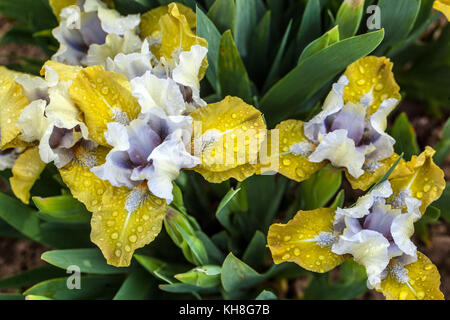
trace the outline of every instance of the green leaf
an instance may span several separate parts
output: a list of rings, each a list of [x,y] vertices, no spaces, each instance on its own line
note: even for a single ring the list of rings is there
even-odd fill
[[[278,300],[278,298],[273,292],[265,290],[263,290],[256,298],[255,300]]]
[[[179,265],[171,263],[170,264],[158,259],[148,256],[135,254],[134,257],[141,265],[143,267],[148,271],[155,277],[164,281],[170,284],[175,283],[174,275],[180,273],[184,272],[186,270],[184,266]]]
[[[114,0],[115,7],[117,11],[118,11],[123,15],[134,14],[139,13],[143,13],[147,11],[160,5],[160,3],[156,0]]]
[[[345,263],[341,265],[341,278],[334,283],[330,283],[328,274],[315,274],[306,290],[305,289],[304,299],[309,300],[347,300],[355,298],[361,295],[367,291],[367,277],[364,267],[356,263],[353,259],[349,259]]]
[[[342,208],[344,204],[345,198],[345,191],[343,190],[341,190],[336,196],[334,201],[333,202],[330,206],[330,208],[335,209],[339,208],[338,207]]]
[[[207,252],[208,256],[208,260],[212,263],[222,264],[223,260],[225,259],[225,255],[206,234],[201,231],[196,231],[196,235],[203,243]]]
[[[420,220],[415,223],[415,232],[426,245],[430,245],[431,241],[429,237],[428,225],[431,224],[436,223],[440,216],[441,212],[442,211],[438,208],[433,206],[429,206],[426,211],[425,213]]]
[[[377,50],[377,52],[381,55],[385,54],[386,50],[390,47],[403,40],[406,39],[413,27],[419,12],[421,0],[398,0],[394,1],[388,0],[379,0],[378,4],[381,14],[381,25],[385,30],[385,38],[383,42]]]
[[[220,47],[221,35],[212,21],[197,7],[196,13],[197,17],[197,25],[196,29],[198,36],[199,36],[207,40],[208,44],[208,58],[209,66],[206,72],[206,76],[208,80],[217,93],[220,93],[220,85],[218,81],[218,71],[219,51]]]
[[[317,39],[310,43],[303,51],[299,59],[298,64],[301,64],[304,60],[313,55],[328,47],[333,44],[340,41],[339,28],[336,26]]]
[[[331,167],[328,166],[323,168],[316,173],[309,179],[301,183],[299,188],[300,198],[300,209],[305,210],[310,210],[323,207],[328,203],[340,188],[342,180],[342,172]]]
[[[5,300],[25,300],[25,297],[23,296],[24,295],[18,294],[0,293],[0,301]]]
[[[253,237],[245,251],[243,257],[243,261],[247,264],[252,266],[255,268],[259,268],[263,266],[267,248],[266,247],[266,236],[259,230],[255,232]]]
[[[420,151],[417,141],[415,132],[407,117],[406,113],[401,113],[396,119],[393,126],[391,130],[391,135],[396,141],[394,148],[397,153],[404,153],[405,157],[405,160],[410,160],[413,155],[417,155]]]
[[[375,188],[379,185],[387,180],[393,172],[397,166],[403,158],[403,152],[391,167],[380,180],[371,187],[367,192],[368,193],[369,193]]]
[[[0,279],[0,288],[18,288],[32,285],[45,280],[57,277],[63,276],[66,274],[63,270],[50,266],[46,265],[22,272],[6,278]]]
[[[63,195],[61,196],[49,197],[45,198],[39,197],[33,197],[32,199],[36,206],[39,210],[39,216],[49,221],[68,223],[90,222],[91,215],[84,206],[84,205],[70,195]]]
[[[299,53],[312,41],[317,38],[321,35],[321,6],[319,0],[308,0],[301,22],[297,35],[296,39],[298,51]]]
[[[265,114],[269,127],[285,119],[294,112],[299,112],[298,107],[316,92],[325,84],[345,69],[348,65],[372,52],[379,44],[383,40],[384,30],[368,33],[363,35],[349,38],[334,44],[314,55],[306,59],[272,87],[265,95],[260,103],[261,111]],[[304,81],[306,77],[309,81]]]
[[[270,87],[279,77],[280,72],[281,64],[285,51],[290,32],[292,25],[292,20],[290,20],[283,37],[278,51],[269,73],[266,80],[263,91],[267,91]]]
[[[214,293],[218,291],[218,288],[214,287],[210,287],[206,288],[201,287],[183,283],[175,283],[171,284],[167,284],[159,285],[159,288],[164,291],[174,293],[190,293],[194,295],[198,299],[200,299],[199,293],[203,293],[206,294],[210,293]]]
[[[164,225],[167,232],[175,244],[182,249],[183,254],[188,261],[196,265],[203,265],[209,263],[207,251],[203,243],[196,235],[196,231],[188,217],[188,216],[176,211],[168,208],[168,212],[164,221]]]
[[[108,299],[112,298],[117,289],[123,281],[122,277],[98,275],[89,275],[87,276],[81,276],[80,282],[81,286],[81,289],[68,289],[67,282],[68,278],[58,278],[45,281],[37,284],[24,292],[24,295],[35,295],[58,300],[79,300],[102,299]]]
[[[443,128],[442,137],[441,141],[436,145],[435,150],[436,148],[436,153],[434,156],[434,161],[439,165],[443,164],[445,160],[448,156],[450,153],[450,119],[448,119],[445,124]]]
[[[336,23],[339,27],[340,38],[343,39],[354,36],[357,32],[359,28],[363,14],[364,6],[364,0],[357,1],[353,0],[345,0],[341,5],[338,11],[336,18]]]
[[[66,269],[70,266],[74,265],[78,266],[83,273],[102,274],[117,274],[126,272],[126,268],[118,268],[107,264],[105,259],[99,249],[77,249],[59,250],[47,251],[42,255],[42,259],[48,263],[63,269]]]
[[[245,58],[247,56],[248,48],[251,36],[254,31],[257,23],[256,0],[235,0],[236,6],[236,12],[233,27],[233,36],[235,40],[237,48],[241,56],[241,57]]]
[[[267,11],[264,16],[256,27],[251,43],[253,44],[249,48],[249,54],[246,60],[247,69],[252,76],[252,79],[259,84],[263,82],[267,71],[269,66],[267,66],[266,60],[269,53],[270,38],[271,24],[271,11]]]
[[[219,59],[218,67],[219,65],[218,73],[222,96],[230,95],[240,97],[248,103],[251,103],[252,99],[251,87],[249,78],[243,62],[235,45],[231,32],[228,29],[222,36],[220,44]]]
[[[188,272],[177,274],[174,277],[181,282],[186,284],[193,285],[199,287],[206,288],[217,287],[220,283],[221,266],[211,265],[207,265],[205,266],[200,266],[190,270]]]
[[[121,286],[119,290],[115,295],[113,299],[116,300],[145,300],[149,298],[152,294],[156,292],[157,287],[157,283],[154,277],[151,276],[148,272],[141,268],[135,268],[127,277]]]
[[[258,273],[253,269],[230,253],[225,260],[222,266],[222,270],[221,279],[223,287],[227,292],[233,292],[250,288],[263,281],[264,280],[264,276]]]
[[[239,188],[237,189],[230,189],[223,199],[222,199],[217,208],[216,212],[216,216],[219,221],[223,226],[229,230],[233,229],[232,228],[230,217],[231,212],[228,208],[233,198],[238,194],[241,189]]]
[[[441,197],[432,204],[441,211],[441,217],[447,221],[448,222],[450,222],[450,184],[448,181]]]
[[[222,33],[229,29],[232,29],[233,25],[233,21],[235,20],[236,10],[236,5],[234,0],[216,0],[207,13],[208,17],[212,20],[217,27],[218,30]]]

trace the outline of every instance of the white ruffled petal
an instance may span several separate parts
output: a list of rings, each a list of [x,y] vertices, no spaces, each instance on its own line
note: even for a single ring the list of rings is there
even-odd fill
[[[207,55],[208,49],[204,47],[199,45],[191,46],[191,50],[183,52],[179,56],[179,63],[173,71],[173,78],[177,83],[194,88],[199,89],[200,87],[198,78],[200,69],[203,61]]]
[[[105,135],[106,140],[109,145],[113,146],[115,151],[127,151],[130,147],[128,136],[127,128],[121,124],[116,122],[112,122],[107,124],[107,131]]]
[[[369,230],[362,230],[362,231],[350,236],[343,235],[339,237],[337,242],[332,247],[332,252],[340,255],[347,254],[351,254],[354,258],[356,262],[364,266],[368,277],[368,281],[370,285],[374,286],[381,281],[381,275],[389,263],[388,249],[390,245],[389,241],[381,234],[375,231]]]
[[[116,34],[108,34],[104,44],[92,44],[89,48],[87,55],[87,66],[99,65],[106,66],[108,59],[113,59],[119,54],[124,55],[137,52],[142,48],[142,42],[138,36],[132,31],[126,31],[123,37]]]
[[[20,139],[27,142],[39,141],[47,130],[49,126],[52,126],[52,122],[45,117],[44,114],[47,103],[45,100],[35,100],[28,105],[22,112],[17,122],[17,126],[21,131]]]
[[[113,58],[115,59],[107,58],[106,63],[106,70],[109,71],[124,74],[130,81],[135,78],[143,76],[147,71],[152,71],[152,66],[151,62],[153,55],[149,49],[148,41],[146,39],[142,45],[140,53],[132,53],[128,54],[120,53]]]
[[[312,162],[321,162],[328,159],[335,167],[345,167],[353,177],[357,178],[365,172],[362,169],[365,161],[365,157],[364,153],[358,151],[355,146],[355,142],[351,139],[347,137],[347,130],[343,129],[340,129],[324,135],[316,149],[308,158]]]
[[[167,204],[173,200],[172,189],[173,188],[172,183],[178,176],[181,169],[186,168],[192,168],[201,163],[200,159],[191,155],[186,150],[185,144],[181,138],[181,130],[171,134],[163,143],[153,150],[153,151],[148,159],[153,161],[153,169],[147,177],[148,179],[148,188],[154,195],[167,200]]]
[[[140,15],[138,14],[129,15],[125,16],[121,16],[119,12],[113,9],[108,9],[106,5],[102,1],[98,0],[86,0],[84,6],[84,12],[93,12],[97,11],[103,30],[110,34],[115,33],[113,34],[122,35],[128,30],[131,30],[135,28],[139,25],[140,21]]]
[[[15,81],[22,87],[22,92],[25,97],[31,102],[35,100],[48,100],[48,91],[49,85],[44,79],[40,77],[27,75],[16,77]]]
[[[414,214],[409,213],[405,214],[402,214],[394,218],[391,227],[391,233],[395,243],[405,254],[415,257],[416,255],[417,249],[413,242],[410,239],[414,233],[414,226],[415,218]]]
[[[362,218],[366,216],[370,213],[369,209],[376,203],[383,203],[385,198],[387,198],[392,195],[393,192],[389,181],[385,181],[379,185],[375,188],[369,193],[359,198],[356,203],[353,207],[343,209],[338,207],[335,213],[340,215],[352,218]]]
[[[175,81],[169,78],[167,79],[162,79],[155,76],[150,72],[147,72],[141,77],[136,78],[131,81],[132,92],[134,97],[138,98],[138,101],[141,107],[141,113],[148,113],[153,108],[158,107],[165,111],[167,115],[180,115],[186,110],[185,102],[178,85]]]
[[[332,89],[326,99],[323,105],[323,110],[312,119],[305,124],[304,129],[305,136],[312,141],[318,142],[317,141],[319,134],[326,134],[326,129],[324,121],[328,116],[337,112],[341,110],[344,106],[343,93],[344,95],[344,89],[349,82],[348,78],[345,76],[341,76],[337,83],[333,84]]]

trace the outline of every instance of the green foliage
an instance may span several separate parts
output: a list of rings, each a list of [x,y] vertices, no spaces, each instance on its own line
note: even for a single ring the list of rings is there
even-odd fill
[[[405,160],[410,160],[413,155],[418,155],[420,150],[417,141],[415,132],[407,117],[406,113],[401,113],[396,119],[391,130],[391,136],[396,140],[395,149],[396,153],[404,153]]]

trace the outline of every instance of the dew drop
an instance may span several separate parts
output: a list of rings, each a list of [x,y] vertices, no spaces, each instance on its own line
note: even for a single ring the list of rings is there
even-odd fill
[[[129,236],[129,240],[131,243],[135,243],[137,240],[137,236],[135,235],[131,235]]]
[[[123,252],[119,249],[118,248],[115,252],[115,256],[118,257],[120,257],[122,253]]]
[[[284,260],[286,260],[290,258],[290,254],[286,254],[281,258]]]
[[[367,82],[363,79],[361,79],[357,81],[357,84],[361,86],[365,84]]]
[[[294,255],[297,256],[301,255],[300,254],[300,251],[297,247],[294,251]]]
[[[424,192],[428,192],[431,188],[431,186],[427,184],[427,185],[424,186],[423,190]]]
[[[111,239],[117,239],[119,235],[117,234],[119,233],[115,232],[111,234]]]
[[[282,163],[283,163],[284,166],[289,166],[291,163],[292,162],[288,159],[284,159]]]
[[[289,242],[287,241],[291,240],[291,236],[287,235],[288,236],[285,236],[283,240],[286,242]]]

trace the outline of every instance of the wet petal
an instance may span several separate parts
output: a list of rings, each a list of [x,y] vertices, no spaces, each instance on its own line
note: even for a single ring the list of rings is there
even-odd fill
[[[46,61],[40,72],[41,76],[43,76],[46,74],[46,70],[50,68],[56,72],[58,76],[58,80],[61,81],[74,81],[79,71],[81,71],[83,68],[79,66],[73,66],[64,64],[56,61],[49,60],[47,61]]]
[[[13,175],[10,179],[11,188],[15,196],[21,200],[24,203],[28,204],[30,196],[30,191],[35,182],[39,177],[46,165],[41,159],[37,148],[32,148],[27,150],[19,156],[14,165],[12,169],[12,173]]]
[[[0,145],[1,149],[5,149],[20,133],[20,129],[16,124],[22,112],[29,103],[28,99],[22,94],[22,87],[13,80],[21,75],[11,71],[1,66],[0,71],[0,132],[1,141]],[[16,145],[19,143],[13,143]]]
[[[389,263],[388,249],[390,245],[389,241],[380,233],[372,230],[363,230],[355,234],[351,234],[347,235],[344,231],[344,234],[340,236],[338,241],[332,246],[332,252],[342,255],[345,254],[351,254],[356,262],[364,266],[368,276],[368,283],[372,286],[374,286],[380,282],[382,273]]]
[[[388,58],[382,57],[368,56],[357,61],[349,66],[344,74],[349,80],[349,84],[344,90],[344,101],[357,103],[361,101],[366,95],[371,93],[373,98],[368,107],[370,107],[368,114],[373,114],[385,99],[393,98],[400,102],[401,97],[399,93],[400,88],[396,82],[392,70],[393,64]]]
[[[208,44],[206,40],[197,36],[192,30],[186,17],[175,2],[168,5],[168,13],[161,15],[158,20],[153,26],[149,26],[162,12],[161,8],[156,14],[147,13],[143,17],[140,27],[141,27],[141,37],[147,37],[149,36],[160,39],[160,43],[155,45],[152,49],[152,51],[159,60],[162,57],[170,60],[174,58],[174,54],[178,51],[189,51],[193,45],[199,45],[207,48]],[[206,58],[203,63],[206,64],[202,69],[206,69],[207,63]],[[145,17],[148,14],[149,20]]]
[[[446,16],[447,20],[449,20],[450,22],[450,1],[448,0],[436,0],[433,5],[433,8],[440,11]]]
[[[376,290],[384,294],[387,300],[444,300],[444,296],[440,289],[440,276],[436,267],[425,255],[420,252],[417,252],[417,261],[411,264],[404,266],[406,270],[407,282],[397,275],[398,272],[389,272],[386,278],[381,282],[381,286]]]
[[[413,197],[421,201],[420,211],[424,214],[428,205],[439,198],[445,188],[444,172],[433,162],[433,156],[435,152],[431,147],[427,146],[424,151],[418,156],[413,156],[411,160],[407,162],[400,168],[397,174],[393,175],[390,179],[394,193],[398,194],[404,190],[409,190],[412,197]]]
[[[369,170],[365,168],[364,172],[359,178],[355,178],[346,171],[345,173],[347,179],[350,183],[353,189],[360,189],[364,191],[370,188],[374,184],[382,178],[388,171],[396,161],[400,155],[394,154],[392,156],[384,160],[378,162],[373,170]],[[403,158],[396,168],[395,172],[401,171],[401,164],[405,162]]]
[[[113,188],[108,190],[103,197],[103,205],[101,209],[93,212],[93,216],[91,222],[91,241],[95,243],[101,250],[107,261],[107,263],[118,267],[124,267],[129,266],[135,250],[144,246],[152,241],[159,233],[161,229],[166,210],[166,205],[164,201],[150,194],[146,190],[139,187],[132,190],[125,188]]]
[[[365,161],[365,157],[364,153],[357,150],[355,146],[355,142],[351,139],[348,138],[347,130],[341,129],[329,133],[323,136],[319,144],[313,153],[308,157],[309,161],[318,163],[328,159],[334,167],[345,167],[352,176],[356,177],[360,177],[364,172],[362,168]]]
[[[286,261],[293,262],[308,270],[321,273],[330,271],[345,261],[349,257],[344,255],[338,255],[331,252],[331,247],[335,239],[333,232],[334,213],[332,209],[324,208],[310,211],[299,211],[292,220],[285,224],[274,224],[270,227],[267,240],[274,262],[278,264]]]
[[[288,178],[299,182],[307,179],[326,164],[323,162],[316,163],[308,161],[308,156],[314,151],[315,147],[304,135],[304,124],[302,121],[294,120],[288,120],[282,122],[276,126],[275,130],[278,130],[278,137],[277,141],[279,146],[278,150],[273,150],[272,161],[276,160],[279,161],[279,167],[278,172]],[[270,138],[270,147],[274,146],[276,149],[276,145]],[[273,137],[273,132],[269,135]]]
[[[44,135],[48,130],[52,130],[52,121],[44,116],[47,103],[45,100],[35,100],[26,107],[21,114],[17,122],[17,126],[21,132],[20,139],[24,141],[29,142],[39,141]]]
[[[106,190],[112,188],[109,182],[101,180],[93,173],[89,170],[94,166],[104,163],[107,152],[108,153],[109,149],[102,147],[92,150],[80,146],[75,149],[74,153],[75,159],[67,165],[59,170],[63,181],[69,188],[73,196],[84,204],[88,210],[92,212],[101,208],[102,202],[102,196]]]
[[[98,143],[102,145],[106,145],[106,140],[104,134],[107,129],[106,124],[114,121],[117,114],[127,116],[129,120],[136,119],[140,111],[140,107],[136,100],[131,94],[131,87],[126,77],[121,74],[105,71],[102,66],[95,66],[86,68],[79,72],[69,91],[71,98],[80,110],[84,113],[85,121],[90,133],[90,137]]]
[[[220,173],[220,179],[225,178],[225,172],[231,176],[238,176],[242,177],[247,175],[248,166],[239,167],[248,164],[256,164],[258,155],[259,147],[262,142],[262,137],[265,133],[265,124],[261,114],[257,109],[252,106],[247,104],[239,98],[229,96],[220,102],[197,109],[189,115],[194,119],[194,155],[202,159],[202,164],[194,169],[200,173],[206,170],[212,173]],[[211,179],[209,174],[207,178],[204,174],[205,178]],[[234,168],[239,172],[233,172]],[[211,180],[217,181],[219,178]]]

